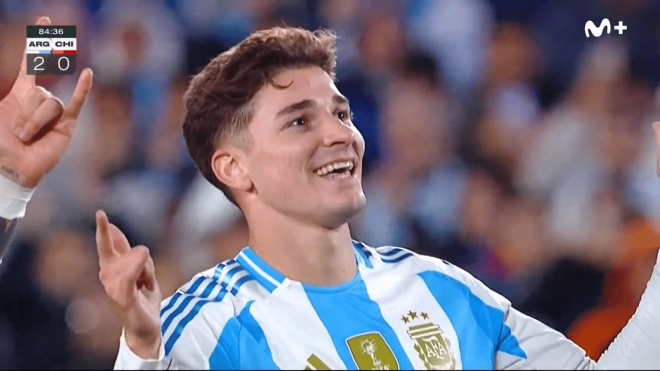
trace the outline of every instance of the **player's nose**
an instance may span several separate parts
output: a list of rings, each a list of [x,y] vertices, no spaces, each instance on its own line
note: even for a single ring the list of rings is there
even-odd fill
[[[353,145],[356,140],[356,133],[350,122],[344,122],[333,114],[329,113],[324,115],[322,125],[323,144],[328,147],[337,146],[337,145],[349,147]]]

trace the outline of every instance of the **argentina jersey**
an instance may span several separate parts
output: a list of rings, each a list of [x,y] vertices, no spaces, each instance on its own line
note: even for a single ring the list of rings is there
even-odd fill
[[[352,281],[335,287],[317,287],[290,280],[265,263],[249,248],[245,248],[234,258],[196,276],[161,305],[162,345],[160,359],[142,360],[131,352],[122,336],[115,369],[263,369],[350,370],[443,369],[541,369],[545,368],[590,369],[594,364],[581,349],[559,333],[512,308],[506,299],[489,289],[465,271],[442,260],[419,255],[405,249],[394,247],[374,248],[355,242],[353,246],[359,269]]]

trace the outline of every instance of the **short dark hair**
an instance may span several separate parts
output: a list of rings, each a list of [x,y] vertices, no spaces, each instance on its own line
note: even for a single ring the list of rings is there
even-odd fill
[[[250,138],[246,130],[254,114],[252,103],[257,92],[267,84],[273,84],[272,78],[278,73],[286,69],[318,66],[335,79],[336,54],[336,37],[334,33],[324,30],[311,31],[292,27],[276,27],[270,29],[254,32],[240,43],[211,60],[192,80],[184,96],[185,110],[183,129],[184,136],[189,153],[204,177],[225,194],[230,201],[236,204],[235,200],[227,186],[217,179],[212,169],[211,160],[218,144],[228,141],[235,141],[249,148]]]

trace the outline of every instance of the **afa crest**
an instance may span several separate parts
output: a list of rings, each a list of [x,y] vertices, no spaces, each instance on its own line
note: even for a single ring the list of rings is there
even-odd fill
[[[428,314],[421,312],[421,319],[414,311],[410,311],[401,318],[406,324],[423,320],[429,320],[428,322],[410,326],[408,330],[408,334],[415,342],[414,348],[427,370],[450,370],[455,369],[456,365],[455,357],[452,351],[451,344],[438,325],[431,322]]]

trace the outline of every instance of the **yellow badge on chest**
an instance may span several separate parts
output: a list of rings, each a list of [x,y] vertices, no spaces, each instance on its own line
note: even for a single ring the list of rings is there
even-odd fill
[[[385,340],[379,332],[371,332],[354,336],[346,340],[348,346],[354,361],[360,370],[398,370],[399,366],[398,362],[392,350]]]

